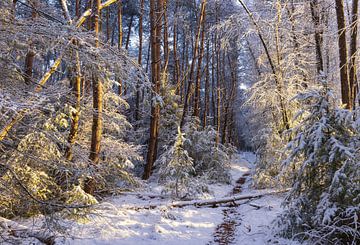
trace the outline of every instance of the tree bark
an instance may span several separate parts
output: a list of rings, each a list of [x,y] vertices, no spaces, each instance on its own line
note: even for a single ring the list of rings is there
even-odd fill
[[[127,36],[125,45],[125,49],[128,50],[130,42],[131,31],[134,17],[133,14],[130,18],[130,20],[128,28]]]
[[[210,82],[210,71],[209,73],[210,65],[210,39],[207,40],[206,53],[206,62],[205,86],[204,104],[203,109],[203,117],[202,124],[204,128],[207,126],[207,118],[209,110],[209,106],[210,96],[209,97],[210,90],[209,80]]]
[[[68,24],[71,24],[72,22],[69,12],[67,5],[67,1],[65,0],[59,0],[62,8],[65,19],[67,20]]]
[[[142,64],[142,57],[143,39],[143,22],[144,4],[144,0],[141,0],[140,3],[140,7],[139,26],[139,44],[138,59],[138,63],[140,67]],[[136,121],[140,120],[140,88],[139,84],[137,84],[136,93],[136,102],[135,115],[135,119]]]
[[[79,18],[81,15],[81,0],[76,0],[75,7],[75,13],[77,18]]]
[[[319,73],[324,70],[323,60],[322,53],[322,44],[323,42],[322,37],[322,32],[318,29],[320,29],[320,18],[319,5],[318,0],[311,0],[310,3],[310,7],[311,11],[312,19],[314,23],[315,33],[315,41],[316,57],[317,63],[316,61],[317,67],[317,72]]]
[[[122,48],[123,38],[123,30],[122,13],[122,0],[119,0],[118,5],[118,10],[117,8],[118,14],[117,12],[118,18],[117,16],[118,26],[118,49],[120,50]],[[119,83],[118,90],[119,95],[122,95],[122,81],[120,80],[117,82]]]
[[[206,12],[204,8],[203,19],[201,25],[202,30],[201,33],[200,46],[200,50],[198,60],[197,68],[196,81],[195,89],[194,108],[194,116],[200,118],[200,101],[201,93],[200,95],[201,85],[202,65],[202,61],[204,53],[205,30],[205,24]]]
[[[74,71],[74,75],[73,89],[74,97],[76,101],[74,108],[75,110],[72,116],[71,121],[71,125],[70,132],[68,138],[68,145],[66,149],[65,156],[67,160],[71,161],[73,157],[73,153],[72,148],[77,139],[78,133],[80,116],[81,96],[81,70],[80,63],[79,54],[77,50],[75,50],[75,57],[76,63]],[[74,41],[74,44],[78,45],[78,41]]]
[[[353,108],[355,108],[356,102],[356,97],[358,93],[357,69],[357,54],[356,56],[357,48],[357,44],[358,22],[357,24],[358,18],[358,0],[353,0],[352,11],[351,33],[350,50],[350,64],[349,77],[351,93],[352,104]]]
[[[161,28],[162,26],[161,19],[163,8],[163,0],[150,0],[150,20],[151,32],[150,36],[151,46],[151,78],[153,85],[154,96],[159,96],[160,91],[161,69]],[[151,174],[153,165],[157,157],[157,146],[159,125],[160,115],[160,106],[157,101],[153,101],[151,111],[150,134],[147,156],[147,160],[144,173],[143,175],[143,179],[148,179]]]
[[[352,109],[351,94],[351,89],[349,84],[348,69],[347,59],[348,59],[347,53],[346,34],[346,27],[344,11],[344,4],[343,0],[335,0],[336,6],[336,11],[338,31],[338,42],[339,60],[340,58],[339,64],[340,70],[341,90],[342,102],[347,109]]]
[[[199,17],[198,27],[195,38],[194,48],[193,53],[193,58],[191,64],[189,77],[187,89],[185,97],[184,104],[183,112],[180,124],[180,127],[183,127],[185,122],[186,117],[189,109],[189,102],[191,90],[193,84],[193,80],[195,64],[198,53],[199,41],[202,23],[203,23],[205,15],[205,11],[207,0],[202,0],[201,6],[200,19]]]
[[[102,83],[96,73],[93,77],[93,114],[92,133],[91,142],[90,155],[90,159],[94,163],[99,163],[99,157],[101,145],[102,131],[102,114],[103,104],[102,100],[103,92]],[[96,9],[94,19],[95,34],[95,38],[96,48],[100,47],[99,46],[99,22],[100,10],[101,0],[97,0],[96,5]]]
[[[34,50],[32,49],[30,49],[27,54],[25,60],[25,69],[24,80],[26,84],[30,84],[32,82],[33,76],[33,67],[34,59],[36,54]]]

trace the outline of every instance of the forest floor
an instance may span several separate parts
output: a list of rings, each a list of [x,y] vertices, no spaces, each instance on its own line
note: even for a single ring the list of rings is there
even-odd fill
[[[165,244],[178,245],[176,244],[197,245],[205,244],[212,245],[218,244],[222,245],[233,244],[296,244],[293,242],[275,239],[271,233],[272,227],[271,223],[282,210],[280,205],[284,197],[283,195],[275,195],[267,196],[239,205],[220,207],[200,207],[188,206],[181,208],[171,208],[167,207],[172,201],[160,196],[161,187],[154,187],[151,192],[139,193],[112,198],[109,202],[102,204],[102,208],[97,210],[90,222],[83,224],[76,224],[72,226],[72,237],[65,240],[65,244],[79,244],[84,245],[99,244],[103,245],[108,244],[140,245]],[[228,185],[211,185],[210,188],[213,194],[205,198],[220,198],[237,194],[250,194],[259,192],[251,188],[251,177],[255,156],[250,153],[242,153],[233,158],[231,165],[232,184]],[[141,207],[155,204],[157,208],[135,210],[134,207]]]
[[[275,238],[272,232],[272,222],[282,210],[280,206],[285,194],[269,195],[251,200],[244,200],[226,204],[221,206],[197,207],[191,205],[180,208],[168,206],[174,202],[169,198],[161,195],[161,186],[152,186],[151,191],[131,193],[111,198],[101,203],[92,213],[90,220],[79,222],[69,222],[66,226],[69,231],[67,236],[56,238],[55,244],[96,245],[112,245],[116,244],[123,245],[160,245],[164,244],[177,245],[183,244],[190,245],[226,245],[231,244],[252,245],[275,244],[298,244],[292,241]],[[235,195],[243,195],[261,193],[271,190],[253,190],[252,185],[252,174],[254,166],[255,156],[251,153],[244,153],[238,154],[232,159],[231,168],[232,182],[228,185],[222,184],[210,185],[211,194],[203,199],[217,199]],[[27,227],[40,225],[27,223]],[[32,244],[41,244],[32,241]],[[141,208],[151,206],[152,208]]]

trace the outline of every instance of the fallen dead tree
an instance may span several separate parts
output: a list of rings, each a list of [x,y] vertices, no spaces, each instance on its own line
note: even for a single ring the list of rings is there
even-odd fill
[[[161,207],[176,208],[181,208],[187,206],[203,207],[204,206],[213,206],[230,203],[236,204],[236,201],[238,201],[259,198],[265,196],[277,194],[282,193],[289,191],[289,189],[285,189],[283,190],[275,190],[266,192],[262,192],[254,194],[237,195],[221,198],[212,199],[204,200],[180,201],[178,201],[170,203],[156,203],[140,206],[130,206],[126,208],[131,209],[137,210],[141,209],[153,209]]]

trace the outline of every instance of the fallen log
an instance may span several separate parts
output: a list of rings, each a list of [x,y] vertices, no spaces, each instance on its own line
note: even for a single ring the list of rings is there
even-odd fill
[[[128,206],[125,208],[138,210],[141,209],[154,209],[160,207],[177,208],[181,208],[187,206],[193,206],[197,207],[208,206],[212,206],[229,203],[234,203],[237,201],[251,199],[258,198],[266,196],[271,195],[282,193],[289,191],[289,189],[286,189],[282,190],[275,190],[266,192],[262,192],[254,194],[236,195],[228,197],[213,199],[204,200],[182,201],[178,201],[170,203],[156,203],[150,204],[143,206]]]

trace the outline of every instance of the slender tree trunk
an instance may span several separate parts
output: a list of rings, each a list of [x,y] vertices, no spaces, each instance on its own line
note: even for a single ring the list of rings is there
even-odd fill
[[[151,33],[150,37],[151,43],[151,76],[153,85],[153,89],[156,97],[160,93],[161,65],[161,25],[162,27],[161,20],[163,8],[163,0],[150,0],[150,19]],[[147,179],[150,177],[153,165],[157,157],[157,146],[159,125],[160,115],[160,106],[158,102],[153,102],[151,110],[150,135],[147,157],[147,161],[144,172],[143,179]]]
[[[99,157],[101,144],[102,132],[102,117],[103,101],[102,103],[103,90],[102,83],[99,78],[97,74],[93,78],[93,110],[94,110],[93,114],[92,135],[91,140],[90,159],[95,163],[99,163]],[[96,9],[94,19],[95,35],[95,39],[96,47],[99,48],[99,22],[100,10],[101,0],[97,0],[96,5]]]
[[[167,0],[163,0],[164,2],[163,18],[164,24],[164,28],[163,32],[164,38],[163,36],[164,50],[164,73],[167,73],[167,69],[169,61],[169,53],[170,53],[169,49],[169,45],[168,36],[169,36],[168,31],[168,26],[167,9],[167,4],[168,6]]]
[[[194,110],[194,116],[200,118],[200,99],[201,95],[200,92],[201,88],[202,62],[204,51],[205,31],[205,25],[206,11],[204,10],[202,23],[201,28],[202,28],[201,35],[200,46],[200,50],[198,60],[197,69],[196,80],[195,91]]]
[[[27,54],[25,60],[25,69],[24,80],[26,84],[30,84],[32,82],[33,76],[33,67],[34,59],[36,54],[34,50],[32,49],[30,49]]]
[[[340,68],[341,92],[342,98],[342,102],[346,107],[348,109],[352,109],[351,90],[349,83],[347,57],[346,31],[346,26],[344,12],[344,4],[343,0],[335,0],[336,6],[336,10],[338,30],[338,40],[339,56],[340,60],[339,64]]]
[[[123,38],[123,30],[122,13],[122,0],[119,0],[118,5],[118,10],[117,8],[118,14],[117,12],[118,18],[117,16],[118,24],[118,49],[120,50],[122,48]],[[119,95],[122,95],[123,86],[122,85],[122,81],[120,80],[118,81],[119,85],[118,90]]]
[[[216,109],[216,96],[217,92],[216,87],[215,69],[216,51],[216,42],[217,41],[214,41],[212,49],[213,49],[212,54],[212,63],[211,67],[212,71],[212,98],[212,109],[213,123],[214,128],[215,126],[217,121],[216,114],[217,116]],[[215,34],[215,40],[216,40],[216,35],[218,34]]]
[[[73,114],[72,115],[70,132],[68,138],[68,144],[65,154],[66,159],[70,161],[72,160],[73,156],[73,152],[72,147],[76,141],[77,140],[79,125],[80,116],[81,96],[81,70],[80,65],[79,54],[77,50],[75,50],[75,55],[76,65],[74,70],[75,76],[74,75],[73,90],[74,96],[76,100],[75,107],[74,105],[75,110]],[[75,41],[74,44],[78,45],[78,42]]]
[[[88,30],[92,30],[93,18],[90,16],[87,20],[87,26]],[[94,6],[94,0],[88,0],[87,4],[87,8],[85,9],[95,9],[93,8]]]
[[[209,71],[210,67],[210,40],[208,37],[206,48],[206,62],[205,87],[204,105],[203,108],[203,117],[202,124],[204,128],[207,126],[207,118],[209,110],[209,102],[210,98],[209,93],[210,85],[209,87],[210,73]]]
[[[38,16],[38,12],[35,10],[36,9],[39,7],[39,3],[38,0],[28,0],[29,4],[34,7],[35,9],[33,9],[31,13],[31,15],[32,19],[36,19]]]
[[[63,11],[64,16],[68,23],[71,24],[72,22],[69,11],[67,5],[67,0],[59,0]]]
[[[106,41],[109,42],[111,33],[110,20],[110,10],[111,9],[107,8],[106,13]]]
[[[224,118],[224,124],[222,136],[222,144],[225,144],[226,142],[227,137],[229,129],[231,130],[229,123],[231,123],[231,118],[230,118],[232,110],[230,108],[234,102],[236,86],[237,83],[236,74],[235,68],[233,67],[231,62],[232,62],[229,55],[228,54],[229,69],[230,67],[231,77],[231,88],[229,96],[226,101],[225,113]]]
[[[358,0],[353,0],[352,11],[351,33],[350,52],[350,69],[349,74],[352,104],[353,104],[353,108],[355,108],[356,102],[355,102],[358,91],[357,70],[357,54],[356,56],[357,48],[357,41],[358,25],[357,20],[358,22]]]
[[[255,27],[259,38],[264,49],[271,68],[274,78],[278,95],[278,100],[279,102],[282,119],[285,129],[289,129],[290,127],[289,121],[287,113],[287,109],[282,94],[282,88],[281,83],[279,80],[279,75],[276,66],[275,66],[269,50],[267,44],[266,44],[260,28],[255,19],[253,14],[251,12],[246,5],[243,0],[238,0],[238,1],[242,6],[248,15]],[[277,2],[277,4],[282,4],[279,2]],[[279,15],[279,10],[278,12],[278,17]]]
[[[323,41],[322,38],[322,34],[320,30],[320,14],[319,10],[320,6],[319,5],[318,0],[311,0],[310,3],[310,7],[311,11],[312,19],[314,23],[315,31],[315,43],[317,66],[317,72],[319,73],[324,70],[323,60],[322,53],[322,45]]]
[[[138,63],[140,67],[142,64],[142,57],[143,39],[143,14],[144,4],[144,0],[141,0],[140,3],[140,7],[139,26],[139,44],[138,59]],[[136,121],[140,120],[140,87],[138,83],[136,90],[136,100],[135,119]]]
[[[133,14],[130,18],[130,20],[128,28],[127,36],[125,45],[125,49],[128,50],[130,42],[131,32],[133,21],[134,17]]]
[[[81,15],[81,0],[76,0],[75,7],[75,13],[77,18],[79,18]]]
[[[173,79],[176,85],[176,94],[179,95],[181,90],[180,69],[180,65],[178,56],[177,52],[177,48],[178,42],[177,44],[178,35],[177,37],[178,27],[177,23],[178,19],[177,15],[178,5],[178,0],[177,0],[175,4],[176,4],[174,12],[175,20],[174,18],[173,35],[173,53],[174,63],[175,65]]]
[[[193,53],[193,57],[191,65],[188,83],[184,104],[183,114],[181,120],[180,127],[183,127],[189,108],[189,102],[191,90],[193,83],[193,77],[196,59],[198,54],[199,41],[201,28],[205,16],[205,12],[207,0],[202,0],[201,7],[201,11],[199,20],[198,25],[198,31],[197,29],[195,40]]]

